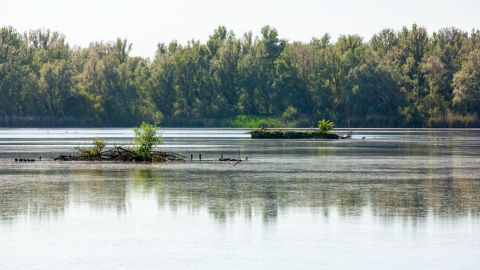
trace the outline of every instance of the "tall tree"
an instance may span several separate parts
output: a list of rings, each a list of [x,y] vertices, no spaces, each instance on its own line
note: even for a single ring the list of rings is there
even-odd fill
[[[454,96],[453,102],[460,112],[465,113],[476,113],[480,112],[480,51],[477,49],[470,53],[469,57],[466,62],[464,62],[460,71],[455,74],[453,81],[454,91],[453,90]]]

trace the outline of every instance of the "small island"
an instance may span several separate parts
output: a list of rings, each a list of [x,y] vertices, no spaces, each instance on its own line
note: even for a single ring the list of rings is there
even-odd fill
[[[140,128],[135,127],[133,129],[135,136],[131,144],[132,147],[116,146],[109,150],[103,151],[107,144],[103,139],[97,138],[92,139],[93,143],[92,147],[74,147],[78,154],[72,155],[60,155],[53,160],[57,161],[105,161],[128,162],[142,161],[159,162],[184,161],[188,160],[188,158],[176,153],[172,153],[159,151],[153,151],[154,146],[163,144],[163,138],[162,133],[158,129],[157,124],[153,125],[148,123],[143,122]]]
[[[347,139],[351,137],[352,132],[345,136],[341,136],[334,133],[329,132],[335,125],[334,123],[324,119],[324,120],[318,122],[319,129],[311,131],[289,131],[273,130],[263,129],[265,128],[250,131],[251,137],[253,139],[313,139],[320,140],[343,139]]]

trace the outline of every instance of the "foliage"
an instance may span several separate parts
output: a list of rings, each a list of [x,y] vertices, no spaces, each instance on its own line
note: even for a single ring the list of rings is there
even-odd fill
[[[220,120],[218,126],[228,128],[234,127],[255,128],[265,127],[266,128],[282,127],[286,126],[281,122],[281,120],[275,117],[267,116],[249,115],[251,116],[243,115],[238,116]]]
[[[316,134],[323,134],[330,135],[334,135],[335,133],[323,131],[314,131],[316,130],[312,131],[311,133]]]
[[[464,62],[459,72],[454,75],[453,82],[455,98],[452,100],[460,112],[480,112],[480,50],[476,49],[469,54],[467,61]]]
[[[91,159],[100,157],[103,149],[106,145],[107,141],[97,138],[93,138],[92,141],[93,146],[90,148],[83,148],[78,146],[74,148],[80,152],[82,156],[88,159]]]
[[[148,160],[149,154],[151,153],[152,149],[155,145],[159,145],[163,144],[163,139],[162,132],[159,131],[156,124],[155,125],[143,122],[139,128],[135,127],[133,129],[135,135],[132,143],[136,148],[136,153],[140,156],[144,158],[144,160]]]
[[[298,127],[311,127],[314,119],[328,118],[344,127],[427,127],[433,114],[464,115],[480,113],[480,63],[480,30],[473,30],[469,33],[453,27],[444,28],[430,34],[424,26],[414,25],[397,30],[383,29],[367,41],[358,35],[341,35],[336,41],[327,33],[306,43],[281,39],[276,28],[264,26],[256,37],[251,31],[239,37],[223,26],[217,27],[205,43],[192,39],[184,45],[172,40],[169,44],[158,43],[154,59],[131,56],[132,43],[120,38],[110,42],[93,42],[85,48],[70,45],[63,34],[47,29],[30,30],[22,35],[11,26],[0,27],[0,127],[97,126],[133,127],[145,120],[152,122],[162,121],[164,125],[191,127],[282,127],[288,125]],[[435,125],[451,126],[446,122],[437,120]]]
[[[324,120],[318,122],[318,126],[320,131],[322,132],[326,132],[327,131],[332,130],[335,125],[332,121],[331,123],[330,120],[325,121],[325,119],[322,119]]]
[[[449,115],[442,114],[438,114],[434,114],[431,118],[429,118],[427,123],[427,127],[432,128],[440,128],[438,127],[445,128],[443,127],[452,128],[480,128],[480,121],[476,114],[471,114],[463,115],[459,114]]]
[[[297,117],[298,113],[296,109],[294,107],[290,106],[282,113],[281,119],[287,124],[289,123],[287,122],[294,121]]]
[[[317,130],[311,131],[291,131],[273,130],[269,130],[255,129],[257,130],[253,130],[249,131],[250,134],[263,133],[283,133],[287,132],[295,134],[321,134],[334,135],[334,133],[327,132],[323,131],[315,131]]]

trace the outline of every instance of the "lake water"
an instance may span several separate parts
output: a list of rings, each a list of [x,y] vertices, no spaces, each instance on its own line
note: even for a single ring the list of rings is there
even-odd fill
[[[0,129],[0,269],[358,269],[480,269],[480,131],[357,131],[352,140],[332,141],[278,140],[251,140],[245,130],[168,130],[164,131],[165,143],[161,149],[195,157],[192,162],[160,164],[134,163],[54,162],[52,157],[73,152],[73,146],[88,145],[93,137],[106,138],[111,145],[128,144],[133,135],[129,129]],[[226,157],[248,157],[248,161],[237,164],[214,162],[222,154]],[[13,158],[36,158],[37,162],[25,163],[15,162]]]

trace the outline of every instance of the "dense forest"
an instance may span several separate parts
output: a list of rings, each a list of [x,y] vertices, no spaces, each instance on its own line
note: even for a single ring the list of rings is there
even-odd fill
[[[480,127],[477,114],[480,110],[480,30],[473,30],[469,33],[455,28],[444,28],[429,34],[426,28],[415,25],[398,30],[384,29],[367,41],[359,35],[344,35],[333,42],[328,34],[305,43],[280,39],[276,29],[269,26],[262,27],[260,37],[248,32],[239,37],[222,26],[215,29],[205,44],[195,39],[181,45],[175,40],[168,44],[158,43],[154,59],[131,56],[132,43],[120,38],[112,42],[93,42],[86,48],[69,45],[64,35],[44,29],[31,30],[22,34],[10,26],[0,29],[0,127],[87,127],[110,126],[123,127],[137,125],[143,121],[162,122],[161,126],[213,126],[224,127],[261,125],[309,127],[321,119],[330,119],[340,127]]]

